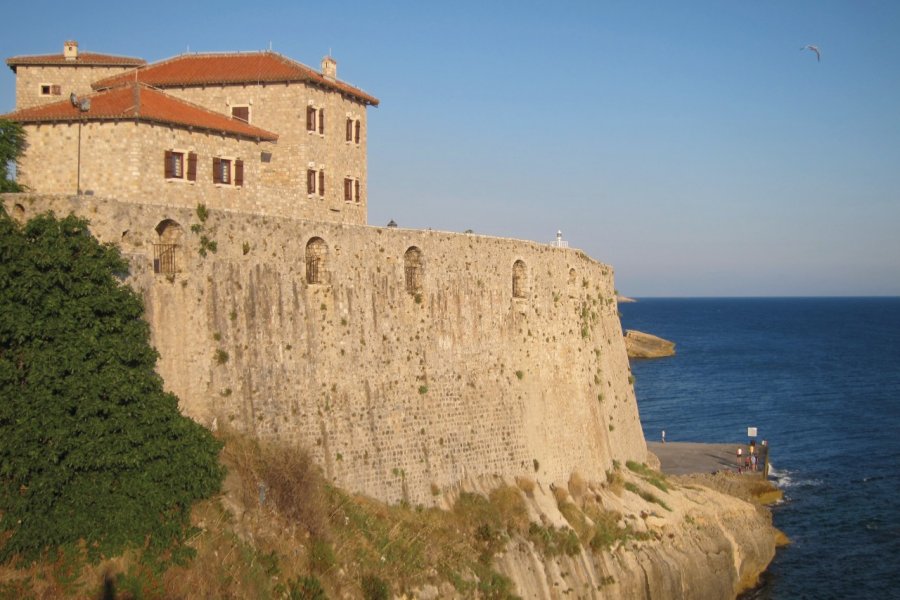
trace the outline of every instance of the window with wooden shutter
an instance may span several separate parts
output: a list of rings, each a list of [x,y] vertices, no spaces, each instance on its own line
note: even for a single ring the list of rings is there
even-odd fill
[[[249,123],[250,116],[249,111],[249,106],[233,106],[231,110],[231,114],[233,119],[239,120],[246,123]]]
[[[223,183],[221,178],[222,168],[222,160],[217,157],[213,157],[213,182],[218,184]]]
[[[346,124],[346,141],[351,142],[353,139],[353,120],[347,117]]]
[[[238,159],[234,163],[234,186],[243,186],[244,178],[243,161]]]
[[[348,178],[344,178],[344,198],[345,202],[350,202],[352,199],[352,180]]]
[[[61,95],[61,86],[59,85],[52,85],[51,87],[51,91],[52,95]]]
[[[316,171],[310,168],[307,172],[307,188],[308,194],[314,194],[316,190]]]
[[[360,181],[356,179],[355,184],[355,200],[358,204],[360,201]]]
[[[355,143],[359,144],[360,143],[360,139],[361,123],[359,120],[356,120],[355,125]]]
[[[164,153],[164,176],[167,180],[173,177],[172,161],[172,157],[173,153],[167,149]]]
[[[197,175],[197,154],[192,152],[188,154],[187,171],[187,179],[190,181],[196,181]]]
[[[316,109],[311,106],[307,106],[307,130],[315,132],[316,128]]]
[[[325,174],[323,169],[319,173],[319,195],[324,197],[325,193]]]
[[[319,112],[319,132],[320,134],[324,134],[325,122],[325,116],[324,109],[319,109],[318,114]]]

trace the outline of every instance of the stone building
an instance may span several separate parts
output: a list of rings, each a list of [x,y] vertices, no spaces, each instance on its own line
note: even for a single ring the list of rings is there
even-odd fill
[[[211,208],[365,225],[367,218],[366,159],[366,108],[379,104],[376,98],[337,79],[337,64],[331,56],[322,60],[321,73],[273,52],[186,54],[149,65],[138,59],[79,53],[77,42],[66,42],[63,55],[13,57],[6,62],[17,75],[17,110],[2,117],[24,124],[28,145],[17,172],[17,180],[36,193],[99,195],[136,203],[189,207],[202,203]]]

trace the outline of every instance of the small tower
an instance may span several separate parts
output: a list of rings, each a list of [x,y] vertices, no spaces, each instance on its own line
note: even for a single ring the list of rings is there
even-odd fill
[[[64,42],[64,57],[66,61],[73,61],[77,60],[78,56],[78,41],[71,40]]]
[[[323,57],[321,65],[321,70],[324,77],[328,79],[334,80],[336,79],[337,63],[330,55]]]

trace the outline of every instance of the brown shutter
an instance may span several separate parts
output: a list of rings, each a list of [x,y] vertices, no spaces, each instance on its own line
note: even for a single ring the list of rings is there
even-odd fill
[[[307,131],[315,131],[316,127],[315,123],[316,115],[316,110],[311,106],[307,106]]]
[[[221,176],[221,159],[214,156],[213,161],[213,183],[222,183]]]
[[[344,180],[344,198],[345,202],[351,200],[350,193],[350,180],[346,177]]]
[[[164,153],[164,176],[166,179],[174,177],[173,168],[172,152],[167,150]]]
[[[325,174],[323,169],[319,173],[319,195],[324,197],[325,193]]]
[[[360,201],[360,181],[356,179],[355,184],[355,200],[358,204]]]
[[[352,134],[353,128],[353,120],[349,118],[346,121],[346,141],[351,142],[354,134]]]
[[[61,86],[59,85],[52,85],[51,87],[51,91],[52,95],[61,95]]]
[[[355,123],[355,143],[360,143],[360,137],[361,123],[358,119]]]
[[[316,185],[316,174],[315,170],[309,169],[307,173],[307,190],[309,194],[314,194]]]
[[[187,179],[190,181],[196,181],[197,169],[197,154],[192,152],[188,154],[187,171]]]
[[[319,109],[319,132],[320,134],[324,134],[325,121],[325,116],[324,109]]]
[[[234,186],[243,186],[243,161],[238,159],[239,160],[235,160],[234,173]]]

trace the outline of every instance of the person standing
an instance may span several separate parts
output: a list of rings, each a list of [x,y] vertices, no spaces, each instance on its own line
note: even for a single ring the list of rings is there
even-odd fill
[[[662,430],[661,433],[661,441],[664,445],[666,442],[666,434],[665,430]]]
[[[742,466],[742,457],[743,451],[742,447],[738,447],[736,452],[738,469],[741,470]]]

